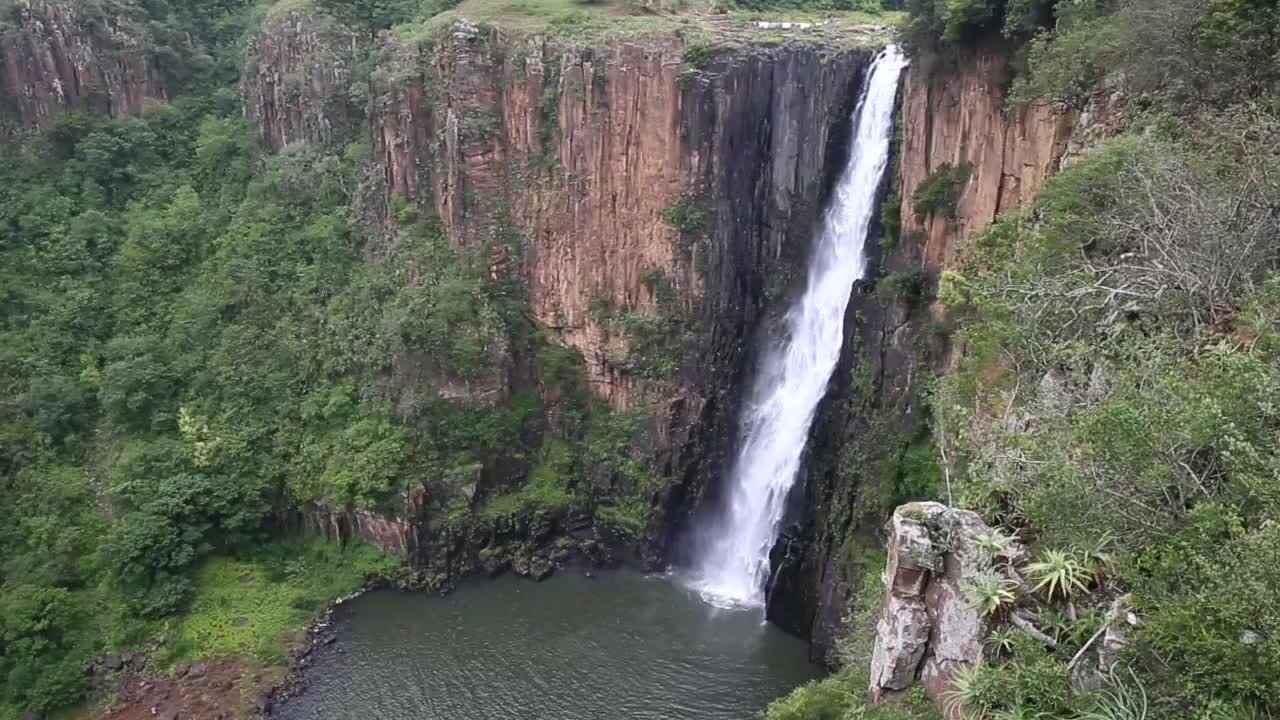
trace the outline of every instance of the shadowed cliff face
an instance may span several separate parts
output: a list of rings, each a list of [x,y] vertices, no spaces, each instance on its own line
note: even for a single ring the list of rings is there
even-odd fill
[[[23,0],[5,17],[0,17],[0,125],[11,132],[47,128],[57,115],[68,110],[82,110],[117,115],[139,112],[147,98],[165,98],[165,86],[146,59],[141,30],[122,17],[85,16],[74,2],[63,0]]]

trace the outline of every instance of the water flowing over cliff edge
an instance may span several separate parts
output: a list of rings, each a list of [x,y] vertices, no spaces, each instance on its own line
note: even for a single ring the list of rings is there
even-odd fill
[[[697,537],[707,545],[695,569],[695,585],[711,603],[763,608],[771,553],[818,405],[824,396],[843,347],[845,314],[854,283],[865,276],[867,264],[865,245],[888,159],[898,85],[905,59],[899,47],[890,45],[875,58],[851,121],[853,130],[848,163],[840,175],[821,224],[809,264],[806,288],[785,316],[781,338],[771,340],[762,351],[764,357],[741,412],[738,455],[726,480],[730,485],[726,508],[697,529]]]

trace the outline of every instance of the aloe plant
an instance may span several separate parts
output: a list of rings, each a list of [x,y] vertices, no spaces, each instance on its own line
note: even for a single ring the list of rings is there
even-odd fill
[[[1070,552],[1057,550],[1048,550],[1043,553],[1042,559],[1027,566],[1027,572],[1034,583],[1032,591],[1045,590],[1048,598],[1052,599],[1056,596],[1069,598],[1088,589],[1093,576],[1088,567]]]

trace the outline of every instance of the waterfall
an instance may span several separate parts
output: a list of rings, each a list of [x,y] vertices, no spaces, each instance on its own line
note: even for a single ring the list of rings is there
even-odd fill
[[[836,186],[813,246],[805,291],[788,310],[784,320],[785,337],[765,351],[740,420],[740,448],[730,474],[727,502],[720,516],[703,529],[704,546],[693,570],[693,586],[710,602],[718,605],[762,607],[769,570],[769,553],[779,534],[786,498],[796,478],[814,417],[842,351],[845,315],[855,282],[867,271],[864,249],[889,154],[899,77],[907,62],[900,49],[890,44],[875,58],[854,114],[850,156]]]

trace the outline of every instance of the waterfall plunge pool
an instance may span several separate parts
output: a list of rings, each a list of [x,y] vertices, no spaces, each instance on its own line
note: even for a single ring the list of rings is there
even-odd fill
[[[697,593],[666,577],[614,571],[589,578],[572,572],[541,583],[515,578],[469,582],[447,597],[385,591],[368,594],[340,607],[333,617],[338,643],[318,649],[306,676],[308,690],[279,709],[277,717],[298,720],[754,720],[772,700],[822,673],[808,661],[806,643],[760,621],[759,612],[719,609],[703,603]]]

